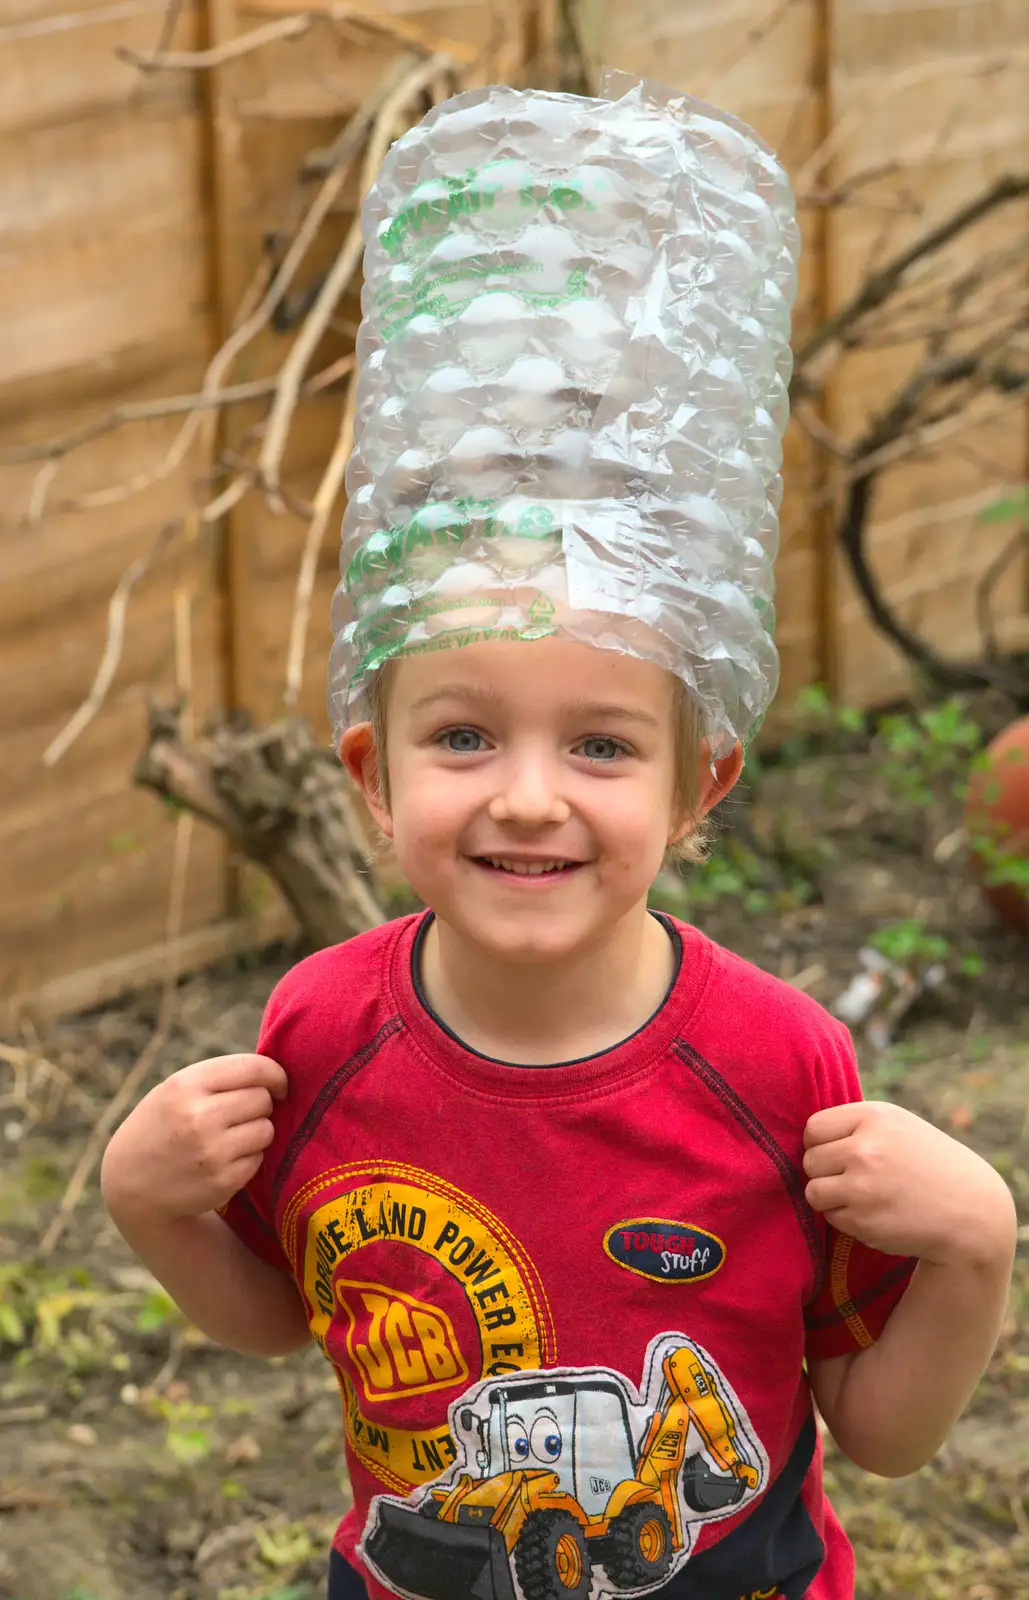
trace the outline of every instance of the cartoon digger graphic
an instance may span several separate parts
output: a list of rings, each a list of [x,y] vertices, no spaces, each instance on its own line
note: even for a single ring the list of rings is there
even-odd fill
[[[659,1585],[688,1558],[697,1524],[734,1513],[767,1482],[767,1458],[715,1364],[681,1334],[666,1334],[651,1343],[641,1397],[621,1375],[604,1369],[560,1370],[480,1383],[451,1410],[451,1428],[466,1457],[441,1480],[405,1501],[380,1496],[373,1504],[363,1545],[364,1557],[387,1587],[418,1600],[574,1600],[643,1593]]]

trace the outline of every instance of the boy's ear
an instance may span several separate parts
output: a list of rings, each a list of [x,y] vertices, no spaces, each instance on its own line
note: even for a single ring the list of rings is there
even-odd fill
[[[698,791],[698,801],[695,813],[682,821],[669,840],[669,845],[675,845],[703,820],[707,815],[732,789],[740,778],[744,762],[744,754],[742,746],[738,740],[728,755],[712,761],[709,742],[705,738],[701,741],[700,758],[700,781]]]
[[[702,745],[702,777],[700,807],[700,815],[704,816],[730,792],[740,778],[744,763],[744,751],[741,743],[737,740],[728,755],[712,761],[709,742],[705,739]]]
[[[349,727],[343,734],[339,748],[340,760],[357,786],[375,823],[387,838],[392,838],[392,822],[389,810],[383,802],[380,781],[379,753],[376,744],[372,723],[365,721]]]

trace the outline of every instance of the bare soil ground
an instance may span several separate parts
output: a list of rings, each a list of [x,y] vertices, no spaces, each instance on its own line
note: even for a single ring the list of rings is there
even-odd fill
[[[317,1350],[269,1364],[217,1350],[180,1322],[113,1232],[93,1182],[52,1258],[39,1265],[35,1253],[95,1120],[152,1033],[155,1001],[147,997],[12,1040],[0,1063],[0,1596],[9,1600],[310,1600],[320,1596],[330,1536],[347,1497],[336,1388]],[[691,913],[715,938],[829,1003],[853,975],[860,946],[884,922],[915,918],[985,964],[979,977],[954,976],[910,1015],[893,1050],[877,1055],[858,1039],[867,1095],[895,1097],[977,1148],[1001,1170],[1020,1202],[1023,1239],[1007,1323],[988,1377],[944,1452],[918,1475],[895,1484],[867,1477],[829,1451],[829,1486],[858,1550],[860,1600],[1022,1600],[1029,1596],[1029,1029],[1029,944],[995,925],[961,871],[931,853],[954,818],[901,817],[875,800],[876,770],[861,754],[812,760],[768,774],[747,814],[751,840],[792,833],[794,866],[812,839],[821,841],[818,860],[803,867],[818,888],[807,903],[774,881],[767,903],[718,892]],[[174,1029],[150,1080],[200,1056],[252,1047],[265,997],[296,952],[284,949],[193,978],[181,986]]]

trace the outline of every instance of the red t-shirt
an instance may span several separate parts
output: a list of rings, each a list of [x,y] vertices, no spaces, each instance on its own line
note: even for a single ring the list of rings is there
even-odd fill
[[[821,1460],[804,1360],[860,1350],[878,1337],[913,1268],[838,1235],[804,1202],[803,1127],[817,1109],[861,1098],[850,1035],[811,999],[711,942],[695,928],[663,918],[678,951],[677,975],[659,1012],[628,1041],[587,1060],[539,1068],[502,1064],[466,1048],[431,1012],[419,989],[418,956],[429,915],[401,919],[304,960],[281,981],[269,1002],[257,1049],[285,1066],[290,1092],[275,1114],[275,1137],[256,1178],[225,1207],[225,1218],[252,1251],[296,1278],[313,1333],[340,1382],[354,1508],[342,1521],[334,1545],[363,1575],[374,1600],[398,1594],[436,1600],[567,1600],[659,1593],[680,1600],[852,1600],[854,1573],[851,1549],[822,1491]]]

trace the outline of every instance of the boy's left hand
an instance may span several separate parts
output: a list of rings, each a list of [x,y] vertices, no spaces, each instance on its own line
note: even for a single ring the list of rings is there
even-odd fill
[[[806,1124],[804,1168],[809,1181],[805,1193],[811,1207],[822,1213],[836,1230],[886,1254],[914,1257],[939,1264],[993,1262],[1014,1246],[1015,1218],[1012,1196],[1000,1176],[977,1154],[912,1113],[890,1102],[845,1103],[816,1113]]]

